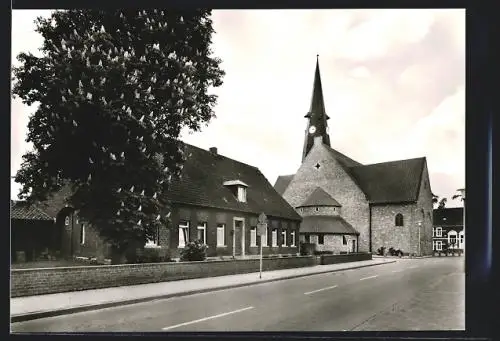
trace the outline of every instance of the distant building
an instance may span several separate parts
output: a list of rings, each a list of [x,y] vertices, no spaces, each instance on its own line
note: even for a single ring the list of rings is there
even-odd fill
[[[434,227],[433,232],[433,249],[434,253],[445,252],[454,250],[455,251],[463,251],[465,244],[463,217],[463,208],[458,207],[456,208],[450,208],[434,209],[433,214]]]
[[[208,151],[186,144],[184,154],[189,155],[183,167],[181,179],[173,180],[167,196],[172,205],[170,223],[158,230],[155,238],[147,243],[144,247],[157,248],[173,257],[178,257],[181,251],[189,241],[202,240],[208,247],[207,256],[232,256],[241,257],[259,254],[259,238],[257,238],[257,219],[259,214],[263,212],[268,216],[268,228],[263,247],[263,254],[298,254],[298,240],[301,217],[274,189],[258,168],[239,162],[218,154],[216,148],[212,148]],[[75,256],[109,258],[111,249],[101,239],[93,228],[79,219],[77,212],[66,204],[66,200],[71,194],[66,187],[38,206],[49,219],[55,219],[53,231],[54,241],[50,246],[63,257]]]
[[[317,62],[316,67],[311,106],[309,112],[304,116],[308,119],[302,155],[302,163],[296,173],[291,175],[279,176],[274,187],[303,217],[301,228],[301,240],[308,241],[317,244],[317,249],[338,252],[350,252],[357,251],[376,253],[380,247],[400,249],[406,254],[432,255],[432,198],[427,165],[425,157],[366,165],[360,163],[339,152],[331,147],[327,121],[331,118],[326,113],[323,97],[319,66]]]

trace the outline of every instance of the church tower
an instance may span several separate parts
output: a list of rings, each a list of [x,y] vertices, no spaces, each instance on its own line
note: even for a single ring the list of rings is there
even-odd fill
[[[322,140],[325,145],[330,146],[330,141],[328,133],[328,128],[327,121],[329,118],[326,113],[323,96],[319,65],[318,54],[317,56],[317,60],[314,80],[311,104],[309,112],[304,117],[308,119],[307,128],[305,132],[305,138],[303,150],[302,162],[314,144],[314,138],[322,135]]]

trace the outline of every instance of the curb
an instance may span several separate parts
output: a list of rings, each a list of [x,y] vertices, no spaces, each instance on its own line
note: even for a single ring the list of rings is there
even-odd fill
[[[166,299],[174,297],[179,297],[214,291],[218,291],[223,290],[272,282],[310,276],[320,274],[329,273],[374,266],[395,263],[397,260],[392,260],[381,263],[365,265],[333,270],[327,270],[305,274],[299,274],[264,280],[260,280],[244,283],[234,284],[202,289],[197,289],[189,291],[166,294],[121,301],[110,302],[90,305],[67,308],[50,311],[35,312],[11,316],[11,323],[22,322],[38,319],[57,316],[102,309],[135,304],[142,303],[150,301]]]

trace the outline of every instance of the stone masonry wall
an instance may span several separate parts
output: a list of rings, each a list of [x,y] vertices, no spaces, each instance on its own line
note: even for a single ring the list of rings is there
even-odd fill
[[[337,254],[341,252],[351,252],[352,246],[352,240],[357,240],[356,236],[350,235],[345,235],[347,242],[346,246],[343,244],[343,240],[342,235],[334,235],[330,234],[328,235],[324,235],[324,245],[317,244],[316,249],[318,251],[332,251]]]
[[[433,229],[433,213],[432,194],[427,166],[427,162],[426,161],[423,173],[417,204],[419,208],[424,210],[425,219],[423,219],[423,223],[421,229],[421,243],[422,255],[432,255],[433,253],[432,247]]]
[[[376,253],[379,248],[383,246],[387,250],[391,247],[402,250],[405,253],[411,253],[416,252],[415,243],[412,243],[411,239],[412,229],[414,229],[413,219],[415,207],[415,204],[404,204],[402,205],[376,205],[372,206],[372,232],[373,252]],[[403,226],[395,226],[395,216],[400,212],[403,216]]]
[[[326,215],[333,216],[340,215],[341,213],[341,208],[339,207],[325,206],[319,206],[315,207],[302,207],[297,209],[298,213],[302,216]]]
[[[348,222],[360,233],[359,240],[359,252],[368,252],[369,248],[369,208],[368,203],[364,194],[336,160],[330,153],[323,144],[316,142],[302,164],[282,196],[295,208],[304,202],[317,186],[323,189],[342,205],[342,217]],[[317,169],[314,166],[319,163],[321,168]]]

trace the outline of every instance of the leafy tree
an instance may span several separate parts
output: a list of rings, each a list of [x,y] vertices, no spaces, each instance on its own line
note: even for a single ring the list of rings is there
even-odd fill
[[[434,194],[432,194],[432,201],[433,205],[435,205],[439,203],[439,196],[438,196]]]
[[[459,201],[463,201],[461,202],[465,201],[465,196],[461,193],[463,192],[459,191],[460,192],[452,196],[452,200],[459,199],[461,200]]]
[[[439,201],[438,208],[439,209],[444,209],[447,202],[447,198],[445,197],[444,197]]]
[[[115,11],[81,10],[55,11],[48,19],[36,18],[36,30],[44,39],[40,58],[28,53],[21,53],[18,58],[22,65],[14,70],[13,96],[19,96],[26,105],[38,105],[29,122],[27,142],[32,142],[34,149],[23,156],[23,164],[14,179],[23,185],[18,197],[32,201],[43,201],[67,184],[73,190],[69,201],[83,219],[95,226],[103,238],[112,245],[115,264],[130,245],[136,242],[144,244],[148,238],[152,238],[158,224],[165,224],[168,219],[168,203],[164,195],[173,177],[179,176],[185,157],[178,137],[182,126],[197,131],[214,117],[213,107],[218,97],[209,93],[209,88],[221,86],[224,73],[220,68],[221,60],[213,56],[210,48],[213,29],[209,10],[179,12],[158,10],[123,10]]]

